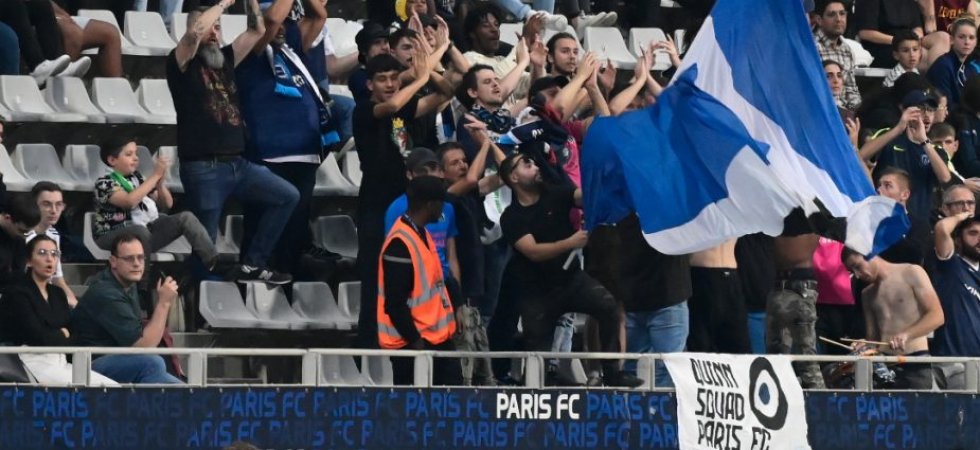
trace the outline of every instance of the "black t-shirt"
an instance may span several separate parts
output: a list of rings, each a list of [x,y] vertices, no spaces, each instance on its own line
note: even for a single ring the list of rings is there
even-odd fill
[[[27,261],[27,253],[26,242],[23,237],[12,237],[2,230],[0,230],[0,291],[23,278]]]
[[[689,259],[689,255],[666,255],[651,247],[644,238],[637,215],[631,215],[617,224],[620,238],[621,261],[620,261],[623,296],[622,301],[626,310],[630,312],[644,312],[655,311],[675,305],[691,297],[692,293]]]
[[[513,245],[526,235],[532,235],[537,243],[551,243],[563,240],[573,235],[575,231],[572,226],[569,214],[574,205],[574,187],[543,186],[538,203],[528,206],[523,206],[515,199],[505,210],[501,218],[501,225],[504,237],[509,244]],[[561,285],[570,280],[580,267],[576,261],[570,264],[567,271],[563,267],[570,252],[565,252],[554,258],[539,262],[533,262],[516,249],[509,263],[511,272],[525,283],[527,289],[547,290]]]
[[[400,110],[390,117],[374,118],[374,108],[377,103],[372,100],[361,101],[356,104],[352,117],[353,134],[362,163],[362,179],[359,195],[360,208],[378,208],[383,211],[399,196],[404,192],[407,184],[405,159],[415,146],[410,130],[410,125],[414,122],[418,99],[414,97]]]
[[[179,158],[183,161],[201,160],[219,156],[236,156],[241,154],[244,148],[244,136],[245,130],[235,81],[234,52],[230,44],[220,49],[226,58],[222,70],[210,69],[199,55],[191,59],[185,71],[180,72],[174,50],[167,57],[167,79],[177,114],[177,138]]]

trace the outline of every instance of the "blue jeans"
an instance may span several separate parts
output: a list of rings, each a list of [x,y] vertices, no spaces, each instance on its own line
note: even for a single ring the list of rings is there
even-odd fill
[[[748,324],[749,336],[752,348],[752,352],[755,354],[766,354],[766,341],[765,337],[766,333],[766,314],[764,310],[759,312],[748,312]]]
[[[557,320],[554,331],[554,337],[551,351],[567,353],[571,352],[575,330],[575,325],[576,313],[566,313]],[[549,361],[550,365],[555,366],[559,363],[557,359],[553,359]]]
[[[164,359],[158,355],[124,355],[118,354],[98,357],[92,361],[92,369],[97,372],[106,376],[119,383],[148,384],[183,384],[183,382],[166,371]]]
[[[627,353],[668,353],[684,351],[689,331],[689,314],[687,302],[685,301],[676,305],[649,312],[628,312],[626,315]],[[657,387],[672,387],[673,383],[662,361],[657,360],[655,364],[656,368],[656,378],[655,383]],[[636,360],[627,360],[624,365],[624,370],[635,374],[637,364]]]
[[[189,209],[195,214],[210,236],[212,241],[216,240],[220,217],[225,203],[229,196],[233,196],[246,205],[260,207],[263,211],[257,226],[255,235],[242,259],[242,264],[265,268],[280,236],[299,200],[299,194],[296,188],[273,173],[265,166],[254,164],[242,158],[227,162],[210,160],[180,162],[180,175],[185,191]]]
[[[531,6],[525,4],[520,0],[493,0],[493,3],[516,17],[522,20],[528,15],[532,8]],[[554,8],[555,0],[533,0],[533,10],[543,11],[549,13],[554,13]]]
[[[7,24],[0,23],[0,75],[18,75],[20,72],[20,58],[19,41],[14,31]]]
[[[335,128],[340,135],[340,139],[343,140],[352,136],[352,117],[354,108],[356,104],[353,98],[339,95],[332,96],[331,115],[331,119],[335,124]]]

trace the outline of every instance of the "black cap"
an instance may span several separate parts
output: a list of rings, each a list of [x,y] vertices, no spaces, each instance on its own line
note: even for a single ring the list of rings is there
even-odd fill
[[[919,89],[908,92],[903,98],[901,104],[903,109],[911,107],[927,105],[933,108],[938,108],[938,99],[936,99],[934,95],[925,90],[917,90]]]
[[[569,82],[568,78],[564,76],[546,76],[539,78],[532,83],[529,89],[529,93],[528,98],[532,98],[542,91],[555,87],[562,88],[566,86]]]
[[[366,22],[361,30],[355,35],[355,42],[359,52],[365,55],[365,57],[373,42],[377,39],[387,39],[389,35],[388,29],[374,22]]]
[[[405,160],[406,167],[410,172],[417,173],[424,167],[430,169],[436,169],[440,165],[439,160],[434,152],[427,148],[419,147],[412,150]]]
[[[420,176],[414,178],[407,183],[406,195],[410,204],[417,204],[433,201],[445,201],[447,193],[444,180],[440,178],[432,176]]]

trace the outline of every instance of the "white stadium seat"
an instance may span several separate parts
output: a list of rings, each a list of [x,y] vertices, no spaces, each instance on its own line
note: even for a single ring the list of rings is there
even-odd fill
[[[321,369],[321,383],[325,385],[358,386],[369,384],[369,380],[359,371],[352,356],[327,355],[323,355]]]
[[[360,166],[359,154],[355,151],[349,151],[344,154],[343,165],[343,175],[353,184],[359,187],[362,179],[362,172]]]
[[[338,285],[338,305],[343,313],[355,320],[359,317],[360,305],[361,301],[360,296],[361,285],[358,280],[353,282],[343,282]]]
[[[163,20],[159,13],[153,12],[125,11],[124,35],[135,45],[146,49],[154,56],[166,56],[176,45],[175,41],[170,38]]]
[[[100,160],[100,147],[95,145],[67,145],[62,158],[62,164],[66,171],[70,173],[74,178],[90,186],[90,189],[94,190],[94,186],[97,179],[109,173],[111,169]]]
[[[650,42],[663,42],[667,40],[665,33],[660,28],[631,28],[629,35],[629,45],[630,49],[637,58],[642,57],[643,53],[647,49]],[[671,67],[670,56],[664,51],[660,50],[655,53],[654,65],[651,70],[663,71]]]
[[[179,42],[185,33],[187,28],[187,19],[188,13],[177,12],[173,14],[171,21],[170,35],[174,42]]]
[[[176,146],[162,146],[158,148],[157,155],[170,158],[171,164],[167,179],[165,183],[169,190],[175,193],[183,193],[184,191],[179,172],[179,159]]]
[[[3,174],[3,181],[6,186],[7,190],[14,192],[29,192],[33,186],[34,182],[22,174],[19,170],[15,168],[5,147],[0,143],[0,174]]]
[[[309,328],[310,321],[301,317],[291,308],[281,287],[260,282],[251,282],[246,284],[246,297],[245,302],[246,308],[259,319],[261,328],[301,330]]]
[[[95,221],[95,212],[86,212],[84,216],[83,225],[83,243],[86,248],[93,256],[96,260],[109,260],[110,252],[99,247],[96,242],[93,229]],[[155,261],[176,261],[172,254],[160,252],[150,254],[150,260]]]
[[[344,330],[350,330],[356,326],[357,320],[345,315],[340,309],[330,288],[326,283],[318,282],[294,282],[293,287],[293,300],[292,309],[302,317],[311,320],[325,328]]]
[[[199,310],[202,316],[212,328],[257,328],[261,322],[257,317],[246,308],[238,288],[235,283],[225,282],[203,281],[200,286],[200,299]]]
[[[523,23],[501,23],[499,29],[500,42],[503,42],[515,46],[518,40],[517,35],[521,33],[523,29]]]
[[[132,122],[158,124],[176,124],[176,117],[164,116],[149,113],[140,106],[136,96],[130,87],[129,81],[123,78],[96,78],[92,80],[92,100],[101,110],[106,112],[110,111],[130,117]]]
[[[141,107],[151,114],[166,117],[173,117],[174,123],[176,123],[176,112],[172,97],[166,79],[142,79],[137,89],[136,93]]]
[[[55,182],[65,190],[72,191],[92,191],[94,186],[84,181],[77,179],[65,170],[60,161],[54,147],[48,144],[18,144],[11,156],[14,167],[22,174],[35,182],[44,180]]]
[[[345,178],[333,153],[326,155],[318,169],[316,175],[316,184],[314,190],[314,196],[320,196],[330,195],[341,196],[357,196],[358,188]]]
[[[155,55],[153,51],[149,49],[140,47],[132,43],[123,33],[114,15],[111,11],[98,9],[78,9],[78,16],[101,21],[106,22],[115,27],[119,33],[122,49],[122,53],[126,55],[141,56],[150,56]],[[97,54],[97,49],[92,49],[82,52],[85,54]]]
[[[56,76],[49,79],[46,84],[46,88],[42,92],[47,103],[57,112],[83,114],[89,123],[107,123],[106,114],[101,111],[92,103],[82,79],[75,77]]]
[[[614,67],[618,69],[632,69],[636,63],[636,59],[630,52],[623,40],[620,30],[614,27],[589,27],[585,29],[585,33],[583,46],[585,50],[595,52],[601,63],[607,60],[611,61]]]
[[[224,45],[229,45],[241,34],[247,30],[247,18],[245,15],[231,14],[225,14],[220,17],[221,38]]]
[[[349,258],[356,258],[358,250],[356,228],[351,217],[344,215],[337,215],[333,216],[325,216],[317,217],[313,225],[314,241],[321,247]]]
[[[29,76],[21,76],[5,75],[0,77],[0,100],[10,111],[11,119],[17,121],[73,122],[87,122],[87,117],[81,114],[56,112],[44,99],[33,77]]]

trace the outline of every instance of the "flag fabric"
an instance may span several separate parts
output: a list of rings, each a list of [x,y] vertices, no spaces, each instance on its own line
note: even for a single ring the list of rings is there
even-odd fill
[[[807,216],[826,215],[838,218],[860,215],[863,220],[847,227],[849,245],[853,239],[855,250],[868,255],[899,240],[908,228],[908,217],[894,215],[896,202],[880,197],[864,202],[875,193],[849,141],[829,89],[800,1],[748,2],[741,0],[719,0],[692,44],[672,82],[651,107],[616,117],[596,119],[588,132],[582,154],[582,172],[587,228],[618,221],[631,211],[637,211],[648,244],[667,254],[684,254],[709,248],[733,238],[760,231],[770,235],[782,235],[786,218],[796,210]]]

